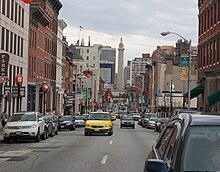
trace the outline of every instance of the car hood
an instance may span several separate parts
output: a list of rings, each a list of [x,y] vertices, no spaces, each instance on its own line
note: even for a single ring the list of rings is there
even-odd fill
[[[86,124],[95,125],[100,125],[111,124],[112,122],[111,121],[107,121],[95,120],[88,120],[87,119]]]
[[[84,122],[84,120],[75,120],[75,122]]]
[[[73,121],[60,121],[59,124],[64,124],[71,123]]]
[[[21,121],[17,122],[7,122],[7,126],[24,126],[36,124],[38,123],[35,121]]]
[[[122,120],[122,122],[130,122],[130,123],[135,121],[131,120]]]

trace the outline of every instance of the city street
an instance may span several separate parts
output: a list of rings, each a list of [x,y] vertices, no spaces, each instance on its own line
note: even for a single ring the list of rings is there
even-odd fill
[[[152,145],[155,141],[158,135],[159,134],[152,130],[140,127],[136,124],[136,129],[125,128],[121,129],[119,127],[119,120],[114,121],[114,132],[113,136],[104,136],[98,135],[88,136],[84,136],[84,128],[78,128],[74,131],[62,131],[57,135],[39,143],[37,143],[30,141],[6,144],[0,142],[0,171],[3,172],[49,172],[47,171],[54,172],[139,172],[143,171],[144,162],[149,151]]]

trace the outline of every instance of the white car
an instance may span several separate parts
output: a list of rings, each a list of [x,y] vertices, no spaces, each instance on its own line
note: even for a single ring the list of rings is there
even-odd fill
[[[5,142],[9,142],[10,140],[25,139],[33,139],[36,141],[34,142],[39,142],[41,138],[42,139],[45,139],[46,137],[46,133],[44,128],[45,126],[45,122],[41,116],[39,112],[17,112],[19,113],[15,113],[10,116],[4,128],[3,129],[3,134],[4,140]]]
[[[84,117],[85,116],[75,116],[75,126],[78,127],[84,127],[84,122],[85,124]]]

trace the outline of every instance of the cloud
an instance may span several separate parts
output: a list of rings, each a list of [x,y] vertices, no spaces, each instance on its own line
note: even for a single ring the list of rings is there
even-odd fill
[[[61,10],[59,17],[64,19],[68,25],[64,32],[67,36],[67,40],[72,43],[79,38],[79,26],[84,26],[83,32],[85,40],[89,35],[91,38],[93,43],[99,43],[103,45],[109,45],[113,47],[117,47],[121,36],[123,37],[125,48],[125,55],[126,59],[132,59],[135,57],[147,52],[152,54],[157,45],[165,45],[163,44],[175,45],[175,43],[179,37],[175,35],[170,35],[166,37],[163,37],[159,34],[163,31],[173,31],[178,33],[187,39],[192,39],[192,44],[197,45],[197,22],[198,24],[197,17],[198,12],[197,7],[197,1],[187,0],[178,1],[176,0],[120,0],[113,0],[109,1],[103,0],[77,0],[73,1],[67,0],[61,0],[63,7]]]

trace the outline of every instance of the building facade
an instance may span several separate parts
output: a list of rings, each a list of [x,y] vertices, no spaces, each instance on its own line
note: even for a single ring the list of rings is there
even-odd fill
[[[89,72],[90,74],[91,75],[87,78],[83,79],[83,91],[84,95],[83,102],[83,106],[85,106],[86,111],[84,112],[88,112],[88,110],[92,110],[94,103],[99,99],[99,94],[98,96],[99,91],[99,87],[100,69],[100,57],[102,49],[102,45],[98,44],[91,45],[85,46],[83,42],[85,41],[82,41],[81,45],[76,45],[75,49],[76,47],[77,52],[83,59],[82,69],[81,69],[84,74]]]
[[[198,79],[200,83],[204,85],[204,92],[200,96],[199,106],[205,111],[211,111],[215,112],[220,111],[220,28],[219,30],[220,22],[220,0],[198,0],[198,4],[199,14],[198,16],[199,20],[199,33],[198,38],[199,36],[198,53]]]
[[[147,70],[146,65],[152,63],[152,59],[150,55],[151,54],[142,54],[142,57],[137,57],[133,60],[132,61],[128,61],[128,62],[130,65],[130,85],[133,85],[135,82],[135,78],[137,75],[144,74],[146,71]]]
[[[103,46],[102,49],[100,56],[100,77],[107,83],[114,85],[115,75],[116,56],[116,49],[109,46]]]
[[[34,0],[30,5],[30,19],[29,42],[29,48],[28,71],[28,95],[27,110],[32,111],[38,111],[44,113],[48,111],[56,110],[56,76],[57,54],[57,43],[58,23],[58,18],[59,10],[63,7],[59,0],[47,0],[43,1],[39,0]],[[44,91],[43,87],[46,83],[48,90]]]
[[[0,92],[0,109],[1,113],[4,109],[10,116],[14,112],[21,111],[21,110],[25,111],[27,109],[26,105],[27,99],[27,86],[28,64],[28,45],[29,15],[29,5],[25,4],[20,0],[0,0],[0,42],[1,64],[1,71],[3,70],[2,66],[3,62],[3,55],[9,56],[9,60],[8,64],[4,70],[6,71],[6,77],[1,77],[4,75],[1,75]],[[16,83],[16,76],[20,73],[23,77],[23,82],[19,92]]]

